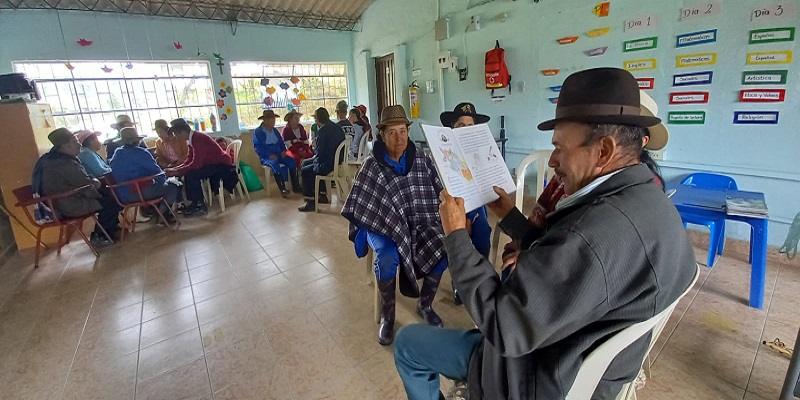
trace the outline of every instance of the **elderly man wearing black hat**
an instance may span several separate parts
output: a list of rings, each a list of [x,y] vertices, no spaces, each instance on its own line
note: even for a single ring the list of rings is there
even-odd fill
[[[315,151],[315,155],[311,158],[303,160],[301,164],[302,182],[302,191],[305,198],[305,204],[297,209],[301,212],[310,212],[315,210],[314,189],[317,175],[326,175],[332,172],[334,168],[335,158],[337,148],[345,139],[345,134],[341,127],[330,120],[330,116],[326,108],[319,108],[314,112],[315,122],[319,128],[317,135],[317,139]],[[324,204],[329,202],[326,193],[326,189],[323,181],[320,186],[319,202]],[[340,159],[344,160],[347,158],[343,157]]]
[[[555,130],[551,141],[555,147],[549,163],[564,185],[567,197],[558,201],[555,211],[547,215],[544,229],[534,228],[515,205],[512,197],[496,187],[499,198],[489,208],[501,218],[500,227],[522,246],[515,272],[502,282],[492,263],[476,251],[466,231],[463,201],[443,192],[440,210],[452,277],[466,307],[478,328],[472,331],[435,329],[420,324],[403,327],[396,337],[395,361],[410,400],[440,398],[438,374],[467,382],[470,399],[558,399],[566,397],[585,356],[611,335],[633,324],[651,318],[678,298],[697,273],[694,255],[677,211],[658,186],[652,184],[653,174],[639,159],[648,127],[659,124],[659,118],[641,115],[638,83],[628,71],[612,68],[599,68],[578,72],[565,79],[556,109],[556,118],[538,125],[540,130]],[[623,384],[635,378],[650,340],[646,335],[620,353],[607,369],[592,398],[614,400]]]
[[[34,167],[32,178],[33,192],[42,195],[62,193],[84,186],[89,185],[86,189],[72,196],[56,200],[55,205],[55,211],[66,217],[80,217],[97,212],[100,225],[96,227],[90,238],[96,244],[112,244],[104,231],[112,238],[117,237],[120,230],[118,216],[120,209],[111,194],[100,190],[101,184],[97,179],[90,177],[78,159],[81,147],[76,136],[66,128],[59,128],[49,133],[48,138],[53,145],[52,149],[40,157]]]

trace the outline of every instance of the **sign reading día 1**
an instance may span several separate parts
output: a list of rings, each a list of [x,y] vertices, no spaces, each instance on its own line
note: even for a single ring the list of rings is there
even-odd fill
[[[649,15],[644,17],[634,19],[626,20],[625,22],[624,29],[626,32],[643,29],[652,28],[658,26],[658,15]]]
[[[751,14],[751,21],[758,21],[781,18],[794,17],[796,16],[796,6],[790,2],[786,2],[778,4],[754,8]]]
[[[721,2],[714,0],[710,1],[705,1],[695,2],[680,9],[680,21],[690,19],[706,17],[716,15],[722,12],[722,6]]]

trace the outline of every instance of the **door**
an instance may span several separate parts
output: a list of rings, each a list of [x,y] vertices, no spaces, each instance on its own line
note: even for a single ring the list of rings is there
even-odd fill
[[[376,80],[377,94],[378,116],[380,119],[380,114],[385,107],[397,104],[396,97],[394,58],[394,53],[381,57],[375,59]]]

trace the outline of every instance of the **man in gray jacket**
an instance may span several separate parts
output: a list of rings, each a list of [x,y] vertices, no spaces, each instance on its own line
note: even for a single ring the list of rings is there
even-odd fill
[[[395,361],[410,400],[439,399],[439,374],[468,383],[469,399],[563,399],[571,387],[583,359],[604,340],[632,324],[649,319],[675,301],[688,286],[696,271],[694,256],[677,211],[659,187],[653,183],[653,173],[638,161],[647,127],[659,124],[659,118],[641,116],[638,84],[629,72],[611,67],[576,72],[564,81],[556,111],[556,118],[538,125],[540,130],[555,130],[552,141],[555,148],[549,163],[564,184],[567,197],[559,201],[554,212],[547,216],[545,229],[535,229],[515,206],[512,197],[496,187],[499,199],[489,206],[501,219],[500,227],[522,246],[515,271],[502,283],[493,265],[475,250],[465,229],[463,199],[454,199],[443,190],[440,211],[446,236],[445,245],[454,284],[478,329],[469,331],[409,325],[396,334]],[[649,343],[649,335],[629,346],[612,362],[595,391],[594,399],[614,399],[623,384],[635,378]]]

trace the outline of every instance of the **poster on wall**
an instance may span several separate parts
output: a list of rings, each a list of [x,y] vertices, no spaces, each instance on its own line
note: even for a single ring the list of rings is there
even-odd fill
[[[698,45],[716,42],[717,40],[717,29],[711,29],[702,31],[683,34],[676,37],[676,47],[678,48]]]
[[[629,52],[647,50],[652,49],[656,49],[658,46],[658,37],[646,37],[648,38],[643,38],[631,40],[623,42],[623,52]]]
[[[733,124],[769,124],[773,125],[778,123],[779,119],[779,111],[735,111]]]
[[[674,111],[668,113],[668,124],[697,125],[701,125],[705,124],[706,116],[706,111]]]
[[[685,92],[674,92],[670,93],[670,97],[669,104],[673,105],[692,104],[703,104],[708,103],[709,99],[709,92],[705,91],[689,91]]]
[[[747,64],[750,65],[779,64],[788,64],[792,62],[792,50],[783,50],[781,51],[759,52],[751,52],[747,54]]]
[[[795,5],[791,2],[783,2],[777,4],[762,6],[754,8],[751,13],[751,21],[758,22],[779,19],[794,19],[797,14]]]
[[[716,16],[722,12],[722,3],[718,0],[709,0],[705,1],[686,1],[684,7],[680,9],[680,21]]]
[[[712,65],[716,64],[717,58],[717,53],[700,53],[698,54],[680,55],[676,57],[676,67],[681,68],[701,66],[708,65]]]
[[[749,31],[749,44],[757,44],[779,42],[793,42],[795,38],[795,27],[785,27],[783,28],[759,29]]]
[[[785,99],[786,89],[744,89],[740,91],[739,102],[783,102]]]
[[[627,32],[645,29],[653,28],[658,26],[658,15],[653,14],[639,18],[629,19],[624,22],[624,31]]]
[[[788,70],[761,70],[757,71],[744,71],[742,77],[742,85],[782,85],[787,83]]]
[[[629,71],[634,71],[655,69],[657,66],[657,60],[653,58],[646,59],[641,59],[624,61],[623,68]]]
[[[704,85],[711,84],[713,80],[713,71],[705,71],[701,72],[692,73],[684,74],[677,74],[673,76],[673,86],[683,86],[700,85]]]
[[[655,78],[649,77],[645,78],[636,78],[639,88],[643,90],[650,90],[654,89]]]
[[[599,56],[605,54],[605,53],[608,48],[608,46],[605,46],[596,48],[592,49],[586,50],[583,52],[589,57],[594,57]]]

